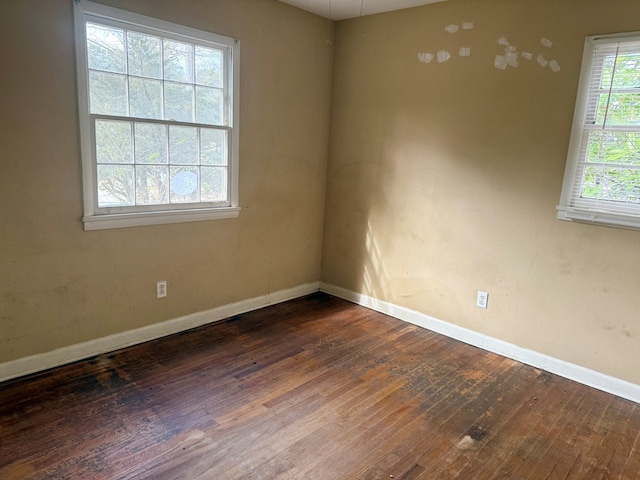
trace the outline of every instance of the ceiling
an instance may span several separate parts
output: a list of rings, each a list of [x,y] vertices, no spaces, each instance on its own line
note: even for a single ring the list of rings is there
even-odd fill
[[[374,14],[435,3],[446,1],[447,0],[280,0],[280,1],[333,20],[342,20],[355,17]]]

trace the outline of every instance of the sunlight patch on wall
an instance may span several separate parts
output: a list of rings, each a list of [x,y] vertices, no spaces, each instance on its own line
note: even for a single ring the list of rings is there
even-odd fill
[[[363,282],[364,292],[377,298],[387,298],[387,290],[386,283],[388,278],[388,273],[382,260],[382,253],[374,234],[371,219],[367,223],[367,230],[365,239],[366,255],[367,255],[363,271]]]

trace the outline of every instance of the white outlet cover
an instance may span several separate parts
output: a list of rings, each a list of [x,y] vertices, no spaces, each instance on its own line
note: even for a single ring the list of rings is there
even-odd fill
[[[481,308],[486,309],[488,304],[488,295],[490,295],[486,292],[480,291],[478,291],[477,296],[477,301],[476,305]]]
[[[157,288],[156,292],[157,294],[157,298],[165,298],[167,295],[167,282],[165,281],[158,281],[157,284]]]

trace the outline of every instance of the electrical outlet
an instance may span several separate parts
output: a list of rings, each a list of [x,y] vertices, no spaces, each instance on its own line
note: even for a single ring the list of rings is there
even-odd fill
[[[167,282],[165,281],[158,281],[157,284],[157,288],[156,292],[157,294],[157,298],[163,298],[167,296]]]
[[[477,296],[477,301],[476,306],[481,308],[486,309],[488,305],[488,295],[490,295],[486,292],[480,291],[478,291]]]

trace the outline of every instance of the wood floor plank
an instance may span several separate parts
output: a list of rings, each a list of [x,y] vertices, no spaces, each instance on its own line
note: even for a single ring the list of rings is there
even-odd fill
[[[551,421],[549,414],[537,417],[536,422],[541,423],[553,423],[552,428],[546,432],[546,437],[540,435],[535,428],[531,429],[528,435],[537,437],[533,448],[536,452],[535,458],[527,458],[521,464],[519,469],[540,472],[541,478],[546,478],[559,471],[556,467],[566,461],[572,464],[573,460],[567,447],[586,418],[594,414],[588,402],[587,389],[576,383],[568,386],[563,396],[569,396],[568,400],[556,399],[556,404],[549,407],[554,411]]]
[[[360,480],[399,479],[543,479],[640,478],[640,406],[324,294],[315,294],[216,323],[0,385],[0,477],[4,480],[76,479],[305,479]]]
[[[547,475],[542,478],[557,479],[565,479],[575,465],[581,463],[580,457],[584,448],[588,445],[590,440],[591,424],[597,417],[598,413],[603,406],[602,397],[590,389],[585,389],[581,386],[578,391],[582,398],[582,402],[566,413],[567,418],[564,428],[557,431],[554,439],[549,442],[552,455],[548,462],[544,458],[541,463],[540,473]]]
[[[390,475],[391,470],[400,473],[401,468],[396,465],[403,453],[424,439],[429,416],[434,416],[442,415],[443,410],[438,411],[435,409],[454,403],[461,393],[463,384],[456,375],[445,372],[431,372],[419,367],[407,369],[404,375],[413,379],[407,386],[407,393],[417,405],[412,415],[406,417],[406,421],[399,422],[394,425],[394,432],[386,436],[383,442],[375,448],[369,448],[365,457],[361,459],[357,467],[346,474],[343,478],[378,478]],[[459,369],[473,369],[473,360],[480,358],[472,355],[465,358],[460,355],[456,358]],[[418,453],[409,464],[414,465],[420,455]],[[494,359],[497,363],[501,358],[497,357]],[[425,402],[423,398],[428,398],[430,402]],[[428,388],[429,396],[424,394]],[[473,349],[469,349],[469,353],[474,353]],[[458,388],[453,387],[457,381]],[[490,368],[485,363],[483,367]],[[415,468],[414,473],[419,470]]]
[[[601,411],[596,422],[591,429],[589,445],[584,447],[580,456],[586,460],[574,466],[567,478],[573,479],[584,478],[600,478],[604,470],[611,460],[613,453],[605,444],[607,438],[610,431],[614,429],[618,420],[621,404],[610,399]]]
[[[383,432],[378,445],[368,443],[357,464],[352,470],[343,470],[338,478],[379,478],[379,475],[386,475],[386,471],[391,469],[408,448],[414,445],[424,438],[427,431],[426,425],[429,415],[436,416],[444,411],[448,405],[455,403],[461,392],[462,384],[455,376],[446,371],[435,371],[418,367],[407,373],[407,377],[413,380],[405,386],[405,392],[409,399],[405,402],[412,402],[415,406],[411,414],[404,417],[394,424],[393,430],[387,434]],[[465,361],[469,364],[477,357],[471,356],[467,357]],[[428,401],[424,401],[424,394],[425,390],[429,390]],[[470,349],[469,354],[477,353]],[[385,472],[378,472],[381,467]],[[395,468],[396,474],[401,470]],[[345,432],[347,439],[349,432]],[[454,387],[457,381],[458,387]]]
[[[633,475],[640,475],[636,472],[640,472],[640,426],[639,426],[635,435],[635,439],[633,442],[633,446],[627,450],[625,449],[620,449],[619,451],[627,455],[627,459],[622,478],[633,478]],[[640,414],[640,409],[636,406],[633,424],[638,424],[636,416]],[[633,437],[634,432],[633,431],[629,433]]]
[[[509,427],[514,424],[515,418],[521,424],[531,409],[532,403],[536,401],[542,402],[547,400],[551,388],[545,388],[547,383],[542,379],[544,375],[538,370],[525,368],[522,377],[508,384],[502,395],[473,422],[475,428],[456,439],[452,439],[451,444],[439,463],[433,467],[438,474],[438,478],[454,478],[480,474],[487,463],[498,454],[508,451],[507,443],[511,437],[508,435]],[[462,473],[466,467],[470,468],[466,473]]]
[[[491,457],[485,459],[485,463],[477,466],[475,459],[466,469],[475,468],[478,478],[486,479],[493,478],[520,478],[518,472],[529,470],[529,465],[536,462],[544,456],[544,448],[552,437],[554,432],[562,430],[564,426],[562,422],[565,413],[570,411],[578,406],[582,400],[576,385],[571,385],[567,388],[559,388],[556,382],[543,382],[538,386],[544,390],[539,390],[522,404],[516,414],[514,423],[505,425],[500,433],[500,437]],[[543,404],[544,412],[536,411]]]
[[[450,375],[450,381],[446,386],[435,391],[431,388],[424,389],[427,395],[420,392],[415,392],[420,402],[416,420],[420,423],[411,426],[410,431],[420,433],[412,438],[410,444],[398,450],[397,461],[391,464],[384,473],[401,477],[411,470],[413,476],[419,469],[414,468],[421,458],[430,455],[434,458],[433,450],[439,448],[440,442],[433,442],[432,438],[439,438],[447,429],[446,421],[460,411],[472,409],[470,403],[481,396],[476,392],[481,392],[501,376],[509,373],[509,368],[514,366],[512,361],[496,356],[486,356],[481,359],[479,363],[486,372],[484,376],[471,380],[465,376]]]

